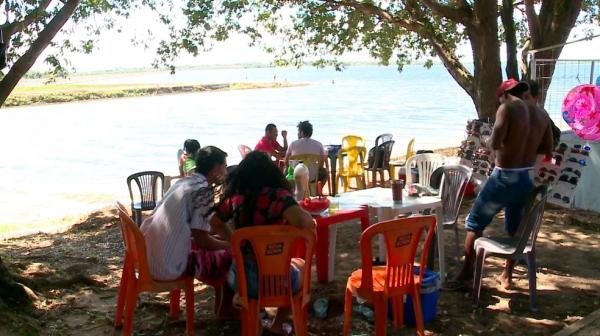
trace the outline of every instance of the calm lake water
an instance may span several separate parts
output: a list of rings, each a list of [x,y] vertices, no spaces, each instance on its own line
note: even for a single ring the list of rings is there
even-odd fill
[[[96,80],[96,83],[183,83],[284,82],[310,84],[300,87],[186,94],[107,100],[3,109],[0,114],[0,158],[0,174],[3,178],[0,188],[0,226],[45,223],[57,218],[82,213],[111,204],[116,198],[129,202],[125,179],[132,173],[145,170],[159,170],[168,175],[177,175],[176,153],[186,138],[197,138],[202,145],[216,145],[229,153],[228,163],[236,163],[241,159],[236,146],[243,144],[253,147],[263,134],[265,125],[273,121],[280,130],[287,129],[289,141],[296,139],[296,123],[309,119],[315,127],[313,138],[325,144],[338,144],[346,133],[366,136],[370,147],[379,133],[392,133],[396,141],[395,154],[403,155],[409,138],[416,137],[416,149],[430,149],[458,145],[463,138],[465,121],[476,116],[472,102],[440,65],[428,70],[413,64],[399,74],[394,67],[356,66],[339,73],[331,69],[279,69],[267,68],[182,71],[173,76],[162,72],[131,76],[117,76]]]

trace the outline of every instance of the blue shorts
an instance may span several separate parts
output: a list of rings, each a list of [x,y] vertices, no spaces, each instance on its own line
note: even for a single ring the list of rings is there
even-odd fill
[[[258,298],[259,277],[258,276],[258,266],[256,261],[245,259],[244,262],[246,277],[248,297],[254,299]],[[234,260],[227,276],[227,284],[236,292],[238,292],[237,268]],[[300,272],[294,265],[290,265],[290,271],[292,290],[294,294],[298,292],[300,288]]]
[[[534,186],[529,175],[529,170],[525,169],[521,170],[515,170],[495,168],[477,198],[466,220],[466,228],[470,231],[483,231],[493,218],[501,209],[505,209],[505,230],[511,234],[516,232],[523,216],[524,209]]]

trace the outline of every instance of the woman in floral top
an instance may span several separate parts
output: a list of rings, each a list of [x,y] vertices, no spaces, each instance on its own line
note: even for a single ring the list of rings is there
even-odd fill
[[[227,223],[231,223],[235,229],[255,225],[287,224],[302,228],[314,228],[314,221],[309,213],[304,210],[298,205],[289,189],[289,185],[283,174],[267,155],[261,152],[253,151],[246,156],[232,173],[228,175],[221,201],[210,221],[212,229],[226,240],[230,240],[233,230]],[[248,296],[253,297],[258,297],[258,268],[252,250],[248,249],[244,252],[247,256],[244,261],[247,278]],[[304,267],[304,260],[294,258],[291,265],[292,287],[294,292],[299,291],[301,275]],[[290,311],[281,309],[278,314],[270,331],[277,332],[281,330],[282,317]],[[232,288],[237,289],[237,278],[235,265],[232,265],[228,277],[228,282]]]

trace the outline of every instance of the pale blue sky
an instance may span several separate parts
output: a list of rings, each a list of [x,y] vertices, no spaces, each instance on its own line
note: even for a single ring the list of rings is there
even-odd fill
[[[122,33],[111,31],[106,32],[102,35],[95,51],[89,55],[77,54],[69,55],[69,59],[78,72],[114,69],[119,68],[150,67],[155,56],[156,43],[165,32],[163,27],[158,23],[153,23],[153,15],[137,14],[130,17],[122,26]],[[195,58],[184,54],[177,60],[176,65],[200,65],[223,64],[256,63],[268,63],[272,60],[272,56],[267,54],[257,47],[248,47],[246,37],[236,36],[229,40],[216,45],[212,51],[201,54]],[[566,46],[560,58],[567,59],[600,59],[600,37],[590,41],[586,41]],[[155,40],[148,43],[152,46],[146,50],[143,46],[132,43],[132,39],[136,36],[146,36],[148,27],[153,27],[152,32]],[[345,61],[373,61],[366,52],[343,56],[341,59]],[[463,45],[459,51],[466,63],[472,60],[471,51],[469,45]],[[44,57],[40,57],[33,69],[45,71],[47,67],[42,61]],[[571,35],[571,40],[583,37],[581,29],[575,29]],[[84,37],[76,29],[74,33],[69,34],[71,38]],[[504,51],[501,56],[504,58]]]

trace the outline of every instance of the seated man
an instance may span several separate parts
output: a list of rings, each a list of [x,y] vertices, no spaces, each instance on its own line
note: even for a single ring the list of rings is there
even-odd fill
[[[221,183],[226,173],[226,153],[216,147],[208,146],[197,151],[195,156],[196,162],[196,169],[194,173],[179,180],[170,188],[152,215],[145,220],[140,228],[146,240],[149,270],[153,278],[157,280],[174,280],[185,274],[194,274],[200,281],[212,283],[223,283],[232,261],[229,243],[210,234],[211,229],[207,219],[214,209],[214,196],[211,184],[216,183]],[[217,293],[214,307],[221,307],[221,293]],[[197,248],[192,251],[192,240]]]
[[[284,145],[282,147],[277,141],[278,131],[276,125],[272,124],[268,124],[265,129],[265,134],[257,144],[254,149],[255,150],[264,152],[275,158],[279,160],[283,159],[288,148],[287,137],[287,131],[283,130],[282,133],[283,141]]]
[[[325,166],[317,167],[309,167],[310,172],[309,181],[320,181],[324,184],[327,180],[329,169],[328,155],[323,146],[320,142],[313,139],[311,137],[313,133],[313,125],[308,121],[302,121],[297,125],[298,131],[298,140],[293,141],[290,145],[285,156],[285,163],[288,167],[290,157],[295,155],[310,154],[314,154],[322,156],[322,160]]]

